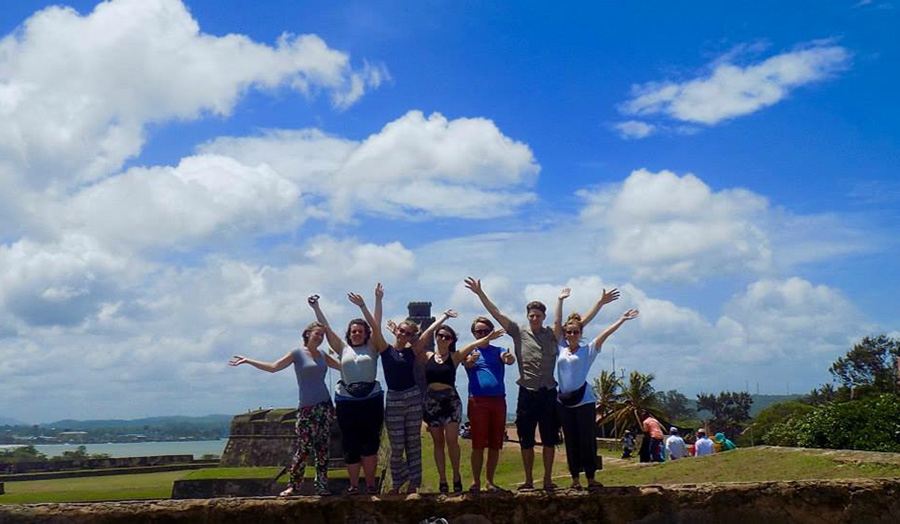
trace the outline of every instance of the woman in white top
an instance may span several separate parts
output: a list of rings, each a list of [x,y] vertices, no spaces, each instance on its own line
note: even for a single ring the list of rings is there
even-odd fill
[[[556,365],[558,377],[558,399],[562,407],[561,412],[568,467],[572,478],[572,489],[582,489],[579,478],[581,471],[585,473],[589,488],[596,487],[595,475],[597,467],[596,460],[596,448],[595,399],[592,389],[587,381],[589,371],[605,340],[625,322],[638,316],[638,311],[634,309],[627,310],[620,318],[586,346],[581,342],[584,326],[580,315],[576,313],[571,314],[563,326],[562,319],[563,301],[570,296],[570,288],[564,288],[558,298],[554,322],[554,331],[559,343],[559,351]]]
[[[341,377],[335,391],[335,399],[337,420],[341,431],[344,456],[350,482],[348,493],[352,494],[358,492],[360,469],[364,472],[367,492],[376,493],[375,475],[384,415],[384,395],[380,384],[376,379],[378,353],[386,349],[387,345],[383,338],[380,326],[383,292],[382,285],[378,284],[375,290],[375,316],[370,313],[362,297],[354,293],[348,293],[348,299],[360,308],[365,318],[350,320],[344,341],[331,329],[317,302],[312,305],[318,321],[325,326],[327,339],[333,350],[340,355]]]

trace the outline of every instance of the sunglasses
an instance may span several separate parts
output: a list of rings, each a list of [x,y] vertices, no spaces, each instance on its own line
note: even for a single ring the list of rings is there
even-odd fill
[[[436,335],[436,339],[437,338],[444,340],[453,340],[453,338],[452,336],[447,334],[440,333]]]
[[[491,333],[491,330],[489,329],[477,329],[479,330],[474,330],[473,333],[477,335],[486,335]]]
[[[567,330],[564,332],[568,335],[578,335],[582,332],[575,330]]]
[[[416,333],[402,329],[398,329],[398,334],[408,337],[414,337]]]

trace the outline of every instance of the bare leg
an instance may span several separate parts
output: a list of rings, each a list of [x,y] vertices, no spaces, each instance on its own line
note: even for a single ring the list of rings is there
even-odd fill
[[[365,481],[367,488],[375,488],[375,474],[377,466],[377,455],[372,455],[370,456],[364,456],[361,458]]]
[[[552,471],[555,453],[555,447],[551,446],[543,446],[542,449],[544,472],[543,482],[545,489],[552,484]]]
[[[500,458],[500,449],[493,449],[489,448],[487,452],[487,459],[486,478],[488,487],[496,486],[494,479],[495,472]]]
[[[455,483],[461,480],[460,467],[460,449],[458,439],[459,434],[458,433],[459,423],[449,423],[444,426],[445,434],[445,438],[450,458],[451,465],[453,472],[453,481]]]
[[[480,489],[480,485],[481,473],[484,460],[484,449],[473,448],[471,456],[471,465],[473,478],[472,490]],[[487,473],[488,484],[491,484],[490,480],[492,476],[490,468],[490,452],[489,450],[488,467],[488,475]]]
[[[351,488],[358,488],[360,469],[361,463],[354,464],[350,464],[346,465]]]
[[[521,452],[523,463],[523,467],[525,475],[525,485],[529,486],[533,486],[533,474],[534,452],[534,448],[528,449],[522,449]]]
[[[433,451],[435,463],[438,471],[440,482],[446,484],[446,467],[444,449],[445,442],[444,433],[444,429],[441,427],[434,428],[430,427],[427,429],[432,436],[434,443],[434,451]]]

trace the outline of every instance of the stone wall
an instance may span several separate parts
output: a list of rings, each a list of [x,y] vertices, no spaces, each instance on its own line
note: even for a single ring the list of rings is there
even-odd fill
[[[896,523],[900,514],[900,479],[859,479],[834,481],[806,481],[605,488],[595,493],[570,493],[488,494],[455,496],[418,495],[406,498],[336,497],[323,499],[302,497],[289,499],[265,498],[70,504],[0,505],[0,523],[122,523],[135,524],[146,522],[245,523],[298,521],[310,524],[334,522],[357,523],[415,523],[434,516],[446,517],[451,523],[586,522],[702,523],[783,522],[818,524],[843,523]]]
[[[232,419],[229,439],[219,464],[224,467],[273,466],[286,466],[290,465],[296,444],[296,436],[295,429],[297,410],[282,408],[259,410],[236,416]],[[343,466],[339,427],[335,422],[332,426],[331,439],[330,468],[338,468]]]

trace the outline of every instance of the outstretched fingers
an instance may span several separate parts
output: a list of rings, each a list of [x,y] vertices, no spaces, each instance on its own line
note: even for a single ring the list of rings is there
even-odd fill
[[[626,320],[630,320],[638,317],[639,315],[639,310],[635,309],[630,309],[623,313],[622,318]]]
[[[355,305],[361,307],[365,305],[365,301],[361,295],[356,293],[350,292],[347,296],[349,301]]]

